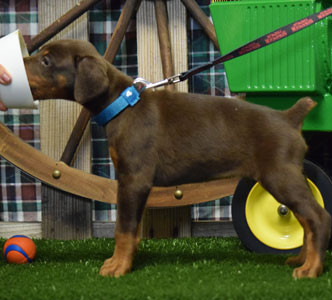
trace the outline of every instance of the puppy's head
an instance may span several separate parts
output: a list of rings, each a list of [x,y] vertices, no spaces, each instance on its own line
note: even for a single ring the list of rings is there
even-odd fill
[[[45,99],[64,99],[76,101],[83,105],[97,98],[106,97],[109,91],[110,81],[108,74],[110,65],[99,54],[93,45],[87,41],[71,40],[62,40],[49,43],[45,46],[36,54],[30,57],[24,58],[25,66],[29,83],[34,99],[42,100]]]

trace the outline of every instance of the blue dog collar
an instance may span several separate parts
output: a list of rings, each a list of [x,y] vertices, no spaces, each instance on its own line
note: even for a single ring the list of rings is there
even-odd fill
[[[125,109],[129,106],[134,106],[140,99],[140,94],[134,86],[132,86],[125,89],[118,98],[102,111],[97,115],[93,118],[98,125],[103,126],[105,125],[111,120],[119,114]]]

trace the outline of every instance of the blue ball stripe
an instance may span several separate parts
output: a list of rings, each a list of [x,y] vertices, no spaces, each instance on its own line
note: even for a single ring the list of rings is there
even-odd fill
[[[5,251],[4,258],[6,261],[7,255],[10,251],[16,251],[20,253],[26,258],[29,263],[33,262],[32,261],[25,252],[25,251],[18,246],[14,244],[12,244],[7,247]]]

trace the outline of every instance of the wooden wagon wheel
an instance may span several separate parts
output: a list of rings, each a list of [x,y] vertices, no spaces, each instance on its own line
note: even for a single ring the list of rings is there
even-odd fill
[[[59,162],[54,160],[30,146],[17,137],[4,125],[0,123],[0,155],[20,169],[43,182],[62,190],[86,198],[116,204],[117,181],[97,176],[69,167],[90,118],[89,112],[83,109],[74,127],[71,135]],[[170,187],[153,187],[147,202],[147,207],[175,207],[210,201],[233,194],[239,179],[222,179],[207,182]],[[85,0],[78,3],[78,4],[32,39],[27,48],[31,53],[80,16],[100,0]],[[141,0],[127,0],[123,8],[118,22],[104,56],[108,60],[112,63],[119,48],[131,18],[140,5]],[[202,26],[215,45],[218,45],[212,24],[194,0],[181,0],[194,17]],[[168,61],[171,57],[166,43],[161,49],[163,60]],[[159,26],[160,36],[163,36],[163,29]],[[167,72],[163,71],[166,76],[172,75]]]
[[[4,125],[0,122],[0,155],[17,167],[23,171],[43,182],[62,190],[85,198],[96,200],[116,205],[117,181],[94,175],[85,172],[68,166],[63,162],[59,162],[49,157],[38,150],[27,144],[15,135]],[[213,200],[227,195],[235,189],[238,180],[234,179],[224,179],[211,181],[205,183],[189,184],[173,187],[154,187],[151,192],[148,199],[147,206],[152,207],[171,207],[187,205]],[[182,196],[174,192],[182,190]]]

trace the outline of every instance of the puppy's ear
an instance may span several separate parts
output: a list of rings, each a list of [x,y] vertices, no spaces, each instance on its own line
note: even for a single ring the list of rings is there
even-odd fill
[[[94,57],[86,56],[88,57],[76,57],[75,60],[76,70],[76,74],[74,86],[74,97],[76,101],[83,105],[107,93],[109,86],[109,79],[107,73],[107,67],[105,63],[101,59]]]

